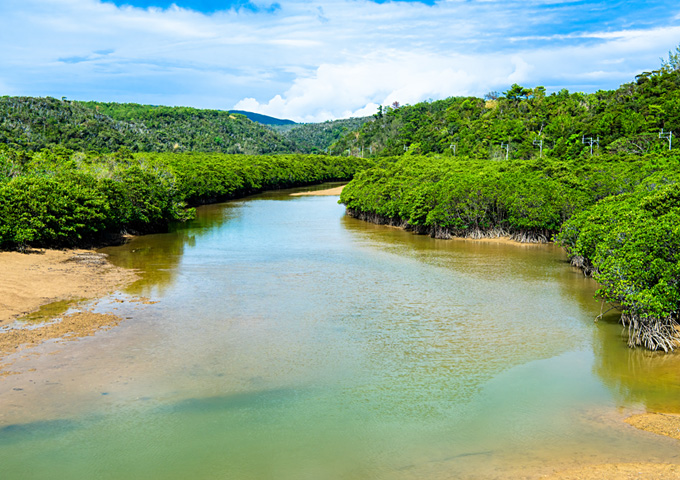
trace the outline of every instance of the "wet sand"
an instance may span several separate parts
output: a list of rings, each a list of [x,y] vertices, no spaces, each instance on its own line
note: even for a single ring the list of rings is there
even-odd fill
[[[120,320],[118,316],[82,311],[63,315],[72,304],[88,299],[99,298],[133,282],[138,276],[132,271],[115,267],[108,262],[105,255],[88,250],[38,250],[30,253],[0,252],[0,297],[0,359],[26,347],[34,346],[51,339],[62,338],[72,339],[93,334],[99,329],[116,325]],[[31,329],[15,321],[31,314],[37,317],[31,324]],[[40,315],[40,309],[46,305],[57,306]]]
[[[329,189],[313,191],[305,192],[292,193],[291,196],[336,196],[340,195],[345,185]]]
[[[38,310],[41,306],[60,301],[97,298],[105,295],[137,279],[135,272],[112,266],[106,259],[106,255],[89,250],[40,250],[25,254],[14,252],[0,252],[0,327],[8,325],[18,318]]]
[[[680,476],[680,465],[672,464],[636,463],[619,463],[615,464],[610,464],[592,465],[585,467],[580,467],[566,470],[542,477],[541,478],[547,480],[677,480]]]
[[[63,340],[74,340],[81,337],[94,335],[98,330],[112,327],[118,324],[122,319],[116,315],[96,313],[84,311],[62,316],[57,321],[47,323],[38,328],[28,329],[17,328],[0,332],[0,359],[21,349],[41,344],[45,341],[59,338]],[[5,369],[12,364],[10,363],[4,365],[0,364],[0,376],[12,374]]]

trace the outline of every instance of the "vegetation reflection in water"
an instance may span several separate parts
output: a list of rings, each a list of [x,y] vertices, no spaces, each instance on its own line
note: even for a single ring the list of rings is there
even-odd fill
[[[520,246],[501,243],[435,240],[346,218],[335,197],[290,197],[281,192],[199,209],[197,219],[169,234],[138,237],[125,246],[107,249],[115,263],[140,269],[143,275],[129,293],[152,297],[159,304],[120,308],[135,319],[76,348],[91,349],[97,368],[74,365],[77,375],[97,375],[106,394],[106,408],[73,392],[64,392],[62,418],[15,424],[0,431],[0,464],[17,478],[409,478],[522,476],[578,461],[671,460],[678,445],[622,426],[617,408],[674,408],[679,392],[674,357],[644,356],[627,348],[613,319],[592,323],[601,306],[593,298],[595,284],[567,265],[559,248],[552,246]],[[126,382],[106,381],[124,375]]]

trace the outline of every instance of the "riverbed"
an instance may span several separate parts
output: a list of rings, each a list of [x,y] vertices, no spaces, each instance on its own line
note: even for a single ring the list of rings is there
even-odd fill
[[[49,342],[12,360],[21,373],[0,382],[0,463],[4,478],[282,479],[539,478],[562,470],[625,462],[679,463],[677,440],[637,430],[622,421],[631,414],[649,411],[680,412],[680,359],[628,348],[613,313],[594,323],[602,305],[593,297],[598,285],[568,264],[559,246],[435,239],[346,217],[335,196],[290,196],[295,191],[280,191],[198,209],[195,221],[174,226],[171,233],[134,238],[127,245],[103,249],[115,266],[136,269],[140,279],[122,291],[86,306],[94,312],[113,314],[124,320],[113,328],[68,344]]]

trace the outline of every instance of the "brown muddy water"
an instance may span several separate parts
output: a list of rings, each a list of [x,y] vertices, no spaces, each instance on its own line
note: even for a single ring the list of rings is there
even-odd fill
[[[680,462],[678,441],[636,430],[621,421],[630,413],[656,410],[680,412],[680,358],[628,350],[614,316],[595,323],[601,304],[593,298],[597,285],[567,264],[559,247],[434,239],[347,218],[336,197],[292,197],[282,191],[198,209],[198,218],[166,234],[137,237],[125,246],[105,249],[114,264],[139,269],[143,278],[125,291],[99,301],[94,310],[115,313],[127,320],[111,330],[68,344],[51,343],[17,356],[14,367],[25,372],[0,381],[0,479],[317,479],[534,478],[573,466],[618,462]],[[157,303],[133,302],[140,296]]]

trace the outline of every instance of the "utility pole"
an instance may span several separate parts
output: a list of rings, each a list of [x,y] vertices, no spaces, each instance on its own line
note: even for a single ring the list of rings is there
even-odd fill
[[[506,162],[509,158],[509,144],[501,143],[501,148],[505,148],[506,150]]]
[[[533,140],[533,145],[535,146],[539,146],[539,158],[542,158],[542,156],[543,140],[539,133],[539,136]]]
[[[457,144],[452,143],[451,145],[450,143],[450,149],[452,149],[454,158],[456,155],[456,148]]]
[[[591,137],[586,138],[584,135],[582,138],[582,144],[589,144],[590,146],[590,154],[592,157],[593,153],[593,145],[596,144],[599,146],[599,135],[595,140]]]
[[[669,142],[669,150],[673,149],[672,148],[672,141],[673,133],[672,131],[666,132],[665,133],[663,129],[659,132],[659,137],[660,139],[665,138],[667,138]]]

